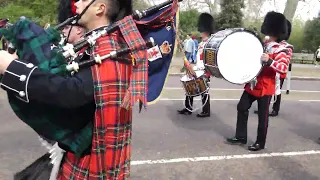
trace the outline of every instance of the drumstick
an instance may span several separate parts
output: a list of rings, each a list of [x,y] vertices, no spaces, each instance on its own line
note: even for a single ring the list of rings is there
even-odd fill
[[[264,53],[269,54],[269,50],[267,45],[266,47],[266,43],[268,43],[270,39],[270,36],[265,36],[264,39],[265,46],[264,44],[265,48],[264,46]],[[268,62],[262,62],[262,66],[265,66],[267,63]]]

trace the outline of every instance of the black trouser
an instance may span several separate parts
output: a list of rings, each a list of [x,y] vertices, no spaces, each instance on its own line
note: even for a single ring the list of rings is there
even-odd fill
[[[273,111],[278,112],[279,112],[280,108],[281,98],[281,92],[278,96],[277,94],[276,100],[273,104],[273,109],[272,107]],[[280,78],[280,88],[281,90],[285,79],[284,78]]]
[[[263,147],[265,146],[267,131],[268,128],[269,110],[270,101],[272,96],[271,95],[267,95],[262,97],[256,97],[244,91],[239,102],[237,106],[237,110],[238,112],[237,116],[236,137],[239,138],[243,138],[247,141],[247,124],[248,120],[249,110],[252,104],[256,99],[258,103],[258,119],[259,119],[257,132],[257,136],[256,143],[258,143]]]
[[[210,95],[205,93],[201,95],[202,99],[202,104],[204,105],[202,109],[202,112],[205,113],[210,113]],[[193,97],[187,96],[186,95],[185,104],[185,105],[188,110],[192,110],[193,104]]]

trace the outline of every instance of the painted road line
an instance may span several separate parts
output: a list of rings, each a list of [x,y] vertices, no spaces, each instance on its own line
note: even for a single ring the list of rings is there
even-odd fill
[[[243,88],[241,89],[235,89],[227,88],[229,89],[223,88],[210,88],[211,91],[241,91],[245,90]],[[310,93],[320,93],[320,91],[308,90],[290,90],[290,92],[295,92]],[[178,87],[165,87],[162,89],[169,90],[180,90],[184,88],[180,87],[182,88]],[[282,92],[286,92],[286,90],[282,90]]]
[[[180,98],[161,98],[160,101],[183,101],[186,99]],[[210,101],[239,101],[239,99],[217,99],[211,98]],[[196,98],[193,99],[197,101],[201,100],[202,99]]]
[[[296,156],[311,155],[315,155],[320,154],[320,150],[311,150],[309,151],[302,151],[288,152],[272,153],[252,154],[232,155],[211,156],[205,157],[199,157],[187,158],[189,157],[184,158],[168,159],[150,160],[146,160],[132,161],[131,164],[132,165],[161,164],[178,163],[189,162],[193,162],[214,161],[226,160],[247,159],[265,158],[272,157],[285,157]]]
[[[320,102],[320,100],[298,100],[301,102]]]
[[[161,98],[160,101],[183,101],[186,99],[182,98]],[[238,101],[241,99],[217,99],[211,98],[210,101]],[[302,102],[320,102],[320,100],[285,100],[287,101]],[[196,98],[193,99],[196,101],[198,101],[202,99]]]

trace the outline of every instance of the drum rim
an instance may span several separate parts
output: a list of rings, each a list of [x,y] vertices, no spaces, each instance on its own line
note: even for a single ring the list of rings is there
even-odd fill
[[[236,32],[241,32],[245,31],[250,33],[257,37],[261,44],[264,50],[265,48],[265,46],[263,42],[261,37],[257,33],[252,30],[246,28],[227,28],[223,30],[220,31],[222,31],[230,29],[230,30],[235,29],[231,33],[225,36],[223,40],[219,42],[216,48],[219,49],[220,46],[224,39],[232,34],[234,34]],[[243,83],[235,83],[228,80],[224,78],[223,74],[220,73],[223,78],[223,79],[232,84],[240,85],[245,84],[246,84],[251,81],[255,79],[261,72],[264,66],[265,65],[261,65],[261,67],[259,71],[256,76],[249,80]],[[208,42],[214,37],[214,33],[208,40]],[[206,49],[207,44],[206,43],[204,49],[203,54],[207,48]],[[216,51],[216,58],[218,55],[219,51]],[[219,68],[219,65],[217,61],[216,63],[218,68]],[[204,64],[205,66],[205,68],[207,68],[206,64]],[[204,55],[205,58],[205,53]],[[219,30],[218,32],[220,32]]]

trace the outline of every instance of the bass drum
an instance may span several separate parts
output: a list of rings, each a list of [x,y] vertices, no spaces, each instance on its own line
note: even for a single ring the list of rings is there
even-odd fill
[[[257,34],[252,31],[242,28],[236,28],[232,29],[228,29],[220,31],[210,37],[204,48],[204,59],[205,69],[213,76],[219,78],[223,78],[227,81],[234,84],[244,84],[249,82],[253,80],[260,72],[262,68],[261,56],[264,51],[264,46],[262,41]]]

